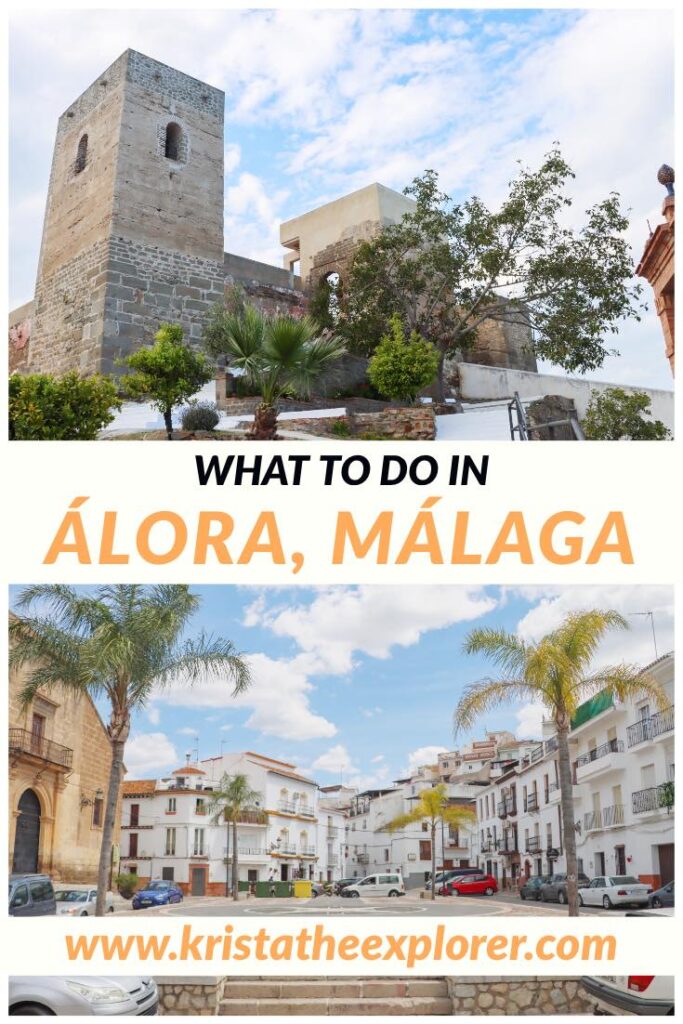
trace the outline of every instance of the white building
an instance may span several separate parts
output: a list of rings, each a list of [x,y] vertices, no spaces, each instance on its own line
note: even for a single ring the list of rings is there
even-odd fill
[[[674,657],[669,653],[643,669],[660,683],[671,700],[671,708],[662,712],[652,708],[646,698],[617,704],[601,694],[579,707],[570,736],[574,784],[574,818],[579,870],[590,876],[606,874],[634,874],[654,887],[673,879],[674,857]],[[491,772],[491,783],[477,798],[478,821],[474,859],[506,885],[516,886],[520,876],[544,874],[565,869],[556,743],[551,726],[546,722],[544,739],[521,759],[497,763]]]
[[[167,779],[126,781],[123,787],[122,814],[121,871],[134,871],[141,879],[162,878],[175,881],[184,891],[196,895],[224,895],[231,868],[232,830],[223,823],[214,823],[206,811],[223,775],[246,774],[252,789],[259,794],[253,808],[243,812],[238,823],[238,872],[240,883],[290,881],[300,878],[328,881],[342,876],[345,813],[319,802],[317,784],[296,772],[295,766],[248,752],[224,755],[177,769]]]

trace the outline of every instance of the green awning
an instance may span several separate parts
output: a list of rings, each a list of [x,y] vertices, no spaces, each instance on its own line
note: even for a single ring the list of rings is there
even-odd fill
[[[614,704],[612,695],[606,691],[602,691],[589,700],[580,705],[571,723],[571,728],[575,729],[584,724],[601,713],[609,709]]]

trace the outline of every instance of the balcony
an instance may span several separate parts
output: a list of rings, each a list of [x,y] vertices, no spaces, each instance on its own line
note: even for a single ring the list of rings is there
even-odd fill
[[[326,834],[328,840],[333,840],[337,838],[339,833],[339,828],[334,826],[327,826]]]
[[[360,853],[356,855],[357,862],[360,864],[369,864],[369,853]]]
[[[268,816],[265,811],[257,810],[244,810],[239,813],[237,820],[238,824],[243,825],[247,825],[266,826],[268,823]]]
[[[481,846],[481,853],[490,853],[494,851],[495,847],[493,841],[489,839],[483,842]]]
[[[556,737],[551,737],[545,744],[546,755],[554,752],[559,748],[559,743]]]
[[[531,836],[526,841],[526,852],[530,854],[536,854],[541,852],[542,848],[542,840],[540,836]]]
[[[265,848],[255,847],[238,847],[238,859],[243,858],[247,859],[252,857],[261,858],[265,858],[266,854]]]
[[[538,812],[539,806],[538,797],[536,793],[532,793],[527,796],[526,805],[526,811],[530,813]]]
[[[23,756],[47,764],[52,765],[61,770],[70,771],[73,763],[73,750],[67,747],[21,728],[9,728],[9,756]]]
[[[339,864],[339,859],[338,855],[332,854],[328,854],[327,859],[327,863],[328,867],[337,867]]]
[[[445,847],[451,849],[467,850],[469,847],[469,840],[463,837],[448,835],[445,840]]]
[[[627,728],[627,741],[629,748],[645,742],[654,740],[673,731],[674,727],[674,706],[638,721]]]
[[[589,779],[623,769],[625,765],[624,744],[622,740],[613,739],[603,744],[578,757],[576,763],[576,782],[580,783]]]
[[[309,807],[295,802],[279,801],[277,806],[279,813],[299,816],[311,819],[315,819],[315,810]]]
[[[666,783],[634,792],[632,796],[632,809],[634,814],[658,814],[665,809],[669,813],[674,805],[674,785],[671,781]]]
[[[584,823],[583,827],[586,832],[593,831],[600,831],[616,827],[624,826],[624,809],[623,805],[613,805],[602,809],[584,814]]]
[[[497,806],[497,816],[502,819],[507,818],[507,805],[506,801],[500,801]]]
[[[297,850],[295,846],[287,844],[279,844],[281,845],[276,845],[269,851],[271,856],[297,856]]]
[[[316,857],[316,847],[307,845],[302,845],[299,850],[299,854],[303,857]]]

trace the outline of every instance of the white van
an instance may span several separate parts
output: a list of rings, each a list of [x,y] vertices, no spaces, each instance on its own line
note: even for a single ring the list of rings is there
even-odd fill
[[[405,887],[402,877],[399,873],[387,873],[367,876],[356,883],[347,886],[341,891],[342,896],[351,898],[383,896],[394,897],[405,895]]]

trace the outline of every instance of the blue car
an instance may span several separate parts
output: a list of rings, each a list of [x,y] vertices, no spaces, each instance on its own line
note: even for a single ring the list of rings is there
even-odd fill
[[[163,880],[153,880],[142,889],[135,893],[132,900],[132,906],[134,910],[182,902],[183,892],[171,882]]]

